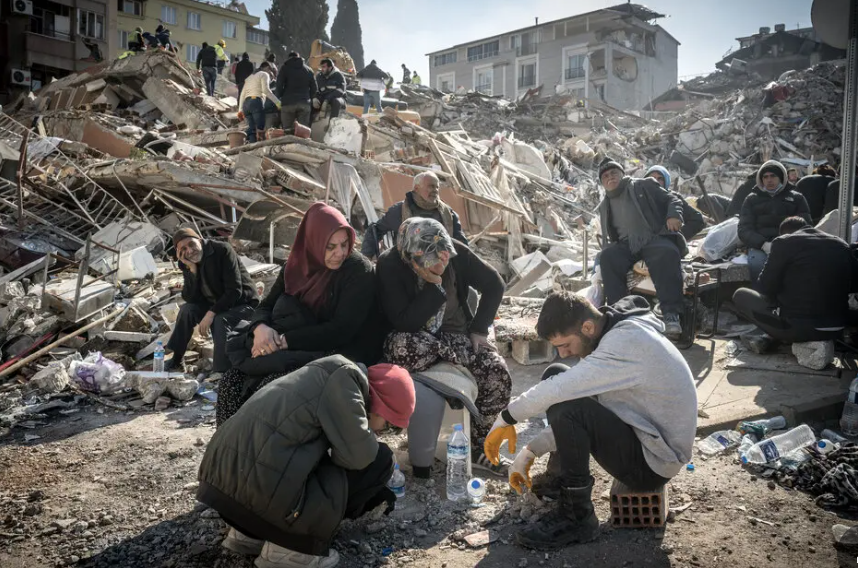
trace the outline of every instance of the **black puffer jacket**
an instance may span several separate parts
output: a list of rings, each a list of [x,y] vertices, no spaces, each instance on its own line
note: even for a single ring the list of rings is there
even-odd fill
[[[199,51],[196,63],[198,71],[202,67],[216,67],[217,61],[217,54],[213,46],[207,46]]]
[[[346,88],[346,83],[343,74],[335,67],[327,76],[321,72],[317,74],[316,79],[318,95],[325,98],[338,98],[344,95]]]
[[[803,177],[796,183],[796,190],[804,196],[808,204],[813,223],[816,224],[823,215],[825,204],[827,190],[829,185],[834,179],[833,177],[815,174]]]
[[[305,103],[309,105],[311,100],[316,94],[316,82],[312,70],[306,65],[302,57],[293,57],[284,62],[277,75],[277,81],[275,94],[280,100],[282,105],[300,104]]]
[[[244,59],[236,64],[235,73],[235,80],[236,84],[243,84],[249,76],[254,73],[254,66],[252,62]]]
[[[804,218],[806,222],[811,223],[810,211],[806,199],[788,183],[776,195],[771,195],[761,189],[762,181],[758,171],[757,178],[757,186],[745,200],[739,216],[738,233],[739,238],[744,245],[750,248],[761,249],[764,244],[771,241],[779,236],[779,228],[782,221],[788,217],[797,216]],[[786,170],[779,162],[769,161],[761,166],[760,171],[772,165],[778,165],[782,170],[782,179],[786,179]]]
[[[183,274],[184,282],[182,297],[187,303],[201,305],[218,314],[237,306],[246,305],[256,307],[259,303],[255,285],[234,250],[229,244],[209,240],[203,242],[203,259],[196,275],[190,271],[185,264],[178,262]],[[202,285],[203,278],[217,300],[213,305],[203,296]]]
[[[376,65],[371,63],[357,73],[356,76],[359,78],[371,79],[384,80],[390,76]]]

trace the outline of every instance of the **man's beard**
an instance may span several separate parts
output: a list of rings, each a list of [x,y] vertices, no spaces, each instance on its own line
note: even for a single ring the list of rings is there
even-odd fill
[[[577,333],[574,335],[578,336],[581,342],[581,353],[579,357],[583,359],[584,358],[591,354],[594,350],[597,342],[595,337],[589,337],[581,333]]]

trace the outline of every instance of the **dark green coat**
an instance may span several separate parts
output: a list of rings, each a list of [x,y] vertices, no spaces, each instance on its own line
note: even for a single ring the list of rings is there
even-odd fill
[[[198,500],[217,510],[225,520],[258,537],[288,548],[315,555],[327,555],[334,534],[345,513],[348,494],[346,471],[367,468],[374,460],[380,446],[368,423],[369,386],[367,378],[358,366],[339,354],[318,360],[271,383],[252,396],[213,436],[200,466]]]

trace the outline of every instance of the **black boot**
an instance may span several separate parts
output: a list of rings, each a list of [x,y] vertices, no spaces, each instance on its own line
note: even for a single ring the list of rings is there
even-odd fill
[[[541,499],[548,498],[555,501],[559,499],[561,486],[560,476],[561,472],[560,465],[560,459],[555,452],[550,452],[546,472],[534,476],[531,490],[535,496]]]
[[[516,540],[519,545],[530,548],[546,550],[563,548],[571,544],[591,542],[597,538],[599,530],[599,521],[595,514],[591,498],[593,479],[591,478],[587,486],[581,487],[562,487],[560,491],[560,498],[557,508],[530,527],[516,534]]]

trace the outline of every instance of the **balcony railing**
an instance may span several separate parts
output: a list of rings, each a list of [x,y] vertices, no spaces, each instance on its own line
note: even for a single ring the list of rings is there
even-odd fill
[[[565,79],[568,80],[580,79],[585,77],[585,72],[584,68],[580,67],[570,68],[565,69]]]
[[[498,56],[500,51],[494,50],[489,51],[485,51],[477,54],[468,55],[468,61],[471,62],[479,61],[485,59]]]
[[[529,43],[516,47],[516,56],[519,57],[531,55],[536,54],[538,50],[538,43]]]

